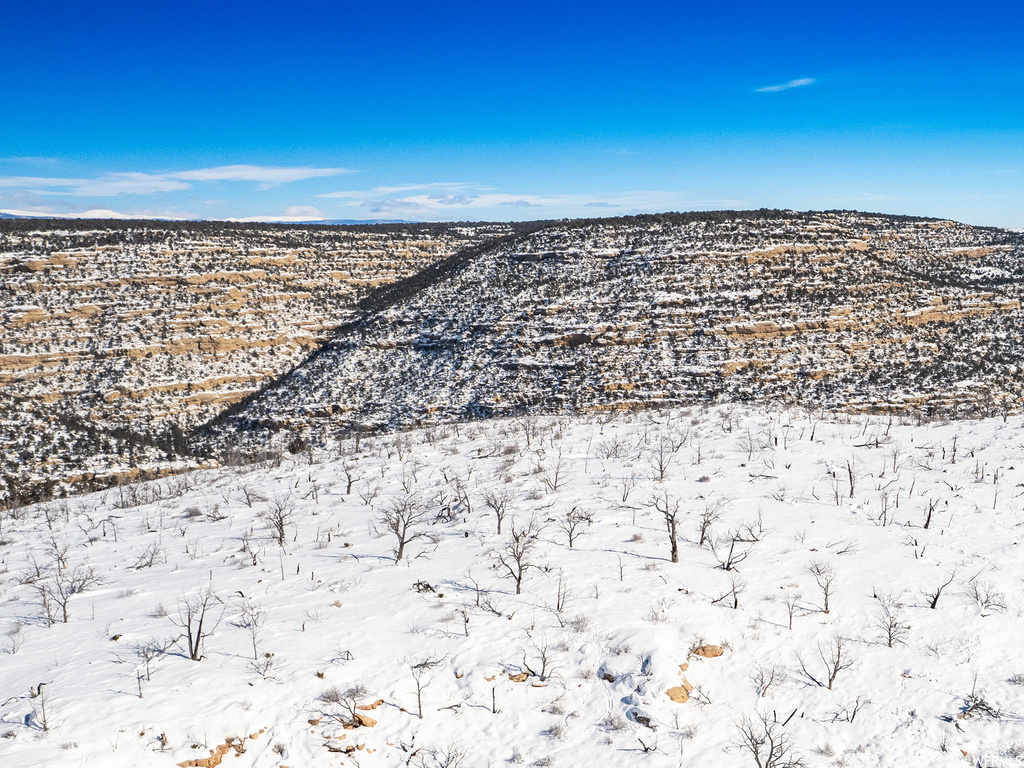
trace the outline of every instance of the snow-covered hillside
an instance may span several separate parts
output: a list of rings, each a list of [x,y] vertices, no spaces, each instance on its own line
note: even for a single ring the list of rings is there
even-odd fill
[[[333,453],[287,456],[276,466],[213,469],[2,514],[0,558],[0,766],[90,766],[373,766],[754,766],[756,750],[762,766],[1012,766],[1024,763],[1024,594],[1021,550],[1024,423],[1020,418],[925,425],[882,418],[723,407],[625,415],[493,421],[345,442]],[[675,522],[679,562],[672,562],[669,529]],[[395,530],[407,534],[400,561]]]
[[[489,247],[418,290],[354,321],[300,365],[256,395],[231,406],[190,436],[200,455],[218,456],[235,449],[254,455],[281,432],[316,444],[340,431],[410,428],[474,418],[740,402],[875,412],[911,409],[948,417],[983,417],[1018,411],[1022,396],[1024,241],[1006,232],[937,221],[847,212],[774,212],[679,214],[555,223]]]

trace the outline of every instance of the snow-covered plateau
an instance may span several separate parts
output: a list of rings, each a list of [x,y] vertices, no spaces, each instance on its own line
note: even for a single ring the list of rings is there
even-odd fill
[[[464,766],[1015,766],[1024,764],[1024,661],[1022,657],[1024,421],[1019,417],[923,424],[910,415],[887,417],[734,406],[495,420],[351,440],[269,463],[205,470],[0,513],[0,766],[25,766]]]

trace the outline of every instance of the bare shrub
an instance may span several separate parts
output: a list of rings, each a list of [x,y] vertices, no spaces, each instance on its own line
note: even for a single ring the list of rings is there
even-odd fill
[[[547,680],[561,668],[561,664],[554,655],[555,648],[551,647],[547,638],[543,638],[534,641],[532,651],[523,651],[522,666],[529,674],[538,678],[542,682]]]
[[[135,562],[131,567],[136,570],[152,567],[155,565],[166,563],[166,555],[161,548],[158,543],[154,542],[139,554]]]
[[[851,668],[854,663],[847,645],[847,641],[840,635],[836,633],[828,644],[818,643],[816,650],[818,656],[822,664],[823,670],[812,674],[803,658],[797,653],[797,658],[801,673],[810,682],[821,687],[826,687],[831,691],[838,675],[841,671]]]
[[[350,725],[356,723],[356,711],[360,701],[369,695],[365,686],[359,684],[343,690],[333,686],[322,693],[318,698],[320,702],[337,708],[340,712],[327,712],[325,715],[345,725]]]
[[[759,698],[763,698],[767,693],[773,684],[784,682],[786,678],[786,673],[783,667],[777,665],[765,666],[759,664],[755,664],[750,674],[750,679],[754,684]]]
[[[45,620],[51,625],[59,620],[66,624],[69,619],[69,605],[72,597],[102,583],[102,578],[91,566],[81,565],[72,569],[58,565],[47,570],[42,578],[33,579],[31,583],[39,596]]]
[[[756,713],[753,718],[744,716],[734,724],[738,734],[738,744],[748,750],[758,768],[801,768],[806,764],[795,750],[790,737],[784,730],[784,724],[778,722],[774,713]]]
[[[909,630],[909,625],[905,624],[902,612],[902,605],[890,594],[875,593],[879,604],[879,610],[874,623],[874,627],[879,630],[883,641],[890,649],[898,644],[906,644],[905,640]]]
[[[966,596],[984,611],[997,612],[1005,612],[1007,607],[1005,594],[997,589],[992,582],[974,577],[968,583],[965,590]]]

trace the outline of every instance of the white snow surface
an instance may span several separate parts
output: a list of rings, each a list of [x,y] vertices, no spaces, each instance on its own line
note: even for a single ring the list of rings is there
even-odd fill
[[[725,407],[667,412],[481,422],[343,443],[332,453],[285,457],[281,464],[208,470],[2,514],[0,586],[0,766],[171,766],[200,759],[230,740],[226,766],[754,766],[737,725],[763,718],[792,745],[785,757],[812,766],[1024,766],[1024,661],[1022,657],[1024,424],[1020,418],[921,425],[909,419]],[[184,602],[208,590],[215,596],[199,661],[191,661],[177,622]],[[428,515],[398,563],[381,515],[410,498]],[[520,594],[497,560],[532,519],[534,535]],[[343,705],[327,700],[361,686],[355,698],[377,724],[349,729]],[[652,500],[679,504],[679,563],[671,563],[666,521]],[[54,593],[88,567],[99,580],[68,599],[65,624]],[[562,524],[574,509],[592,516],[570,549]],[[501,535],[486,501],[507,492],[509,509]],[[835,573],[827,613],[811,565]],[[899,641],[889,648],[879,625],[886,596]],[[825,665],[840,638],[844,662],[829,690]],[[279,546],[266,514],[284,508],[284,546]],[[695,688],[684,704],[665,695],[685,678]],[[700,520],[709,513],[713,546],[699,546]],[[707,643],[722,646],[717,659],[691,653]],[[422,685],[422,719],[416,696],[415,665]],[[254,643],[245,615],[257,617]],[[775,681],[759,688],[758,669]],[[53,622],[39,599],[45,587]],[[723,569],[731,545],[737,565]],[[952,577],[932,609],[934,591]]]

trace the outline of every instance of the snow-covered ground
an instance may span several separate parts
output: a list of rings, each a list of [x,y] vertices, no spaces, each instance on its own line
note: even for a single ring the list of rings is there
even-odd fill
[[[0,766],[168,766],[191,764],[251,766],[500,766],[754,766],[751,743],[770,733],[780,750],[760,765],[915,766],[1024,764],[1023,561],[1024,422],[1019,418],[923,425],[895,419],[724,407],[660,413],[484,422],[344,443],[334,455],[289,456],[278,466],[224,468],[3,513],[0,558]],[[191,661],[186,613],[208,605]],[[671,562],[667,520],[677,508],[678,563]],[[396,564],[396,534],[405,516],[412,538]],[[516,554],[524,565],[521,595],[515,589]],[[376,723],[347,728],[355,713]]]

